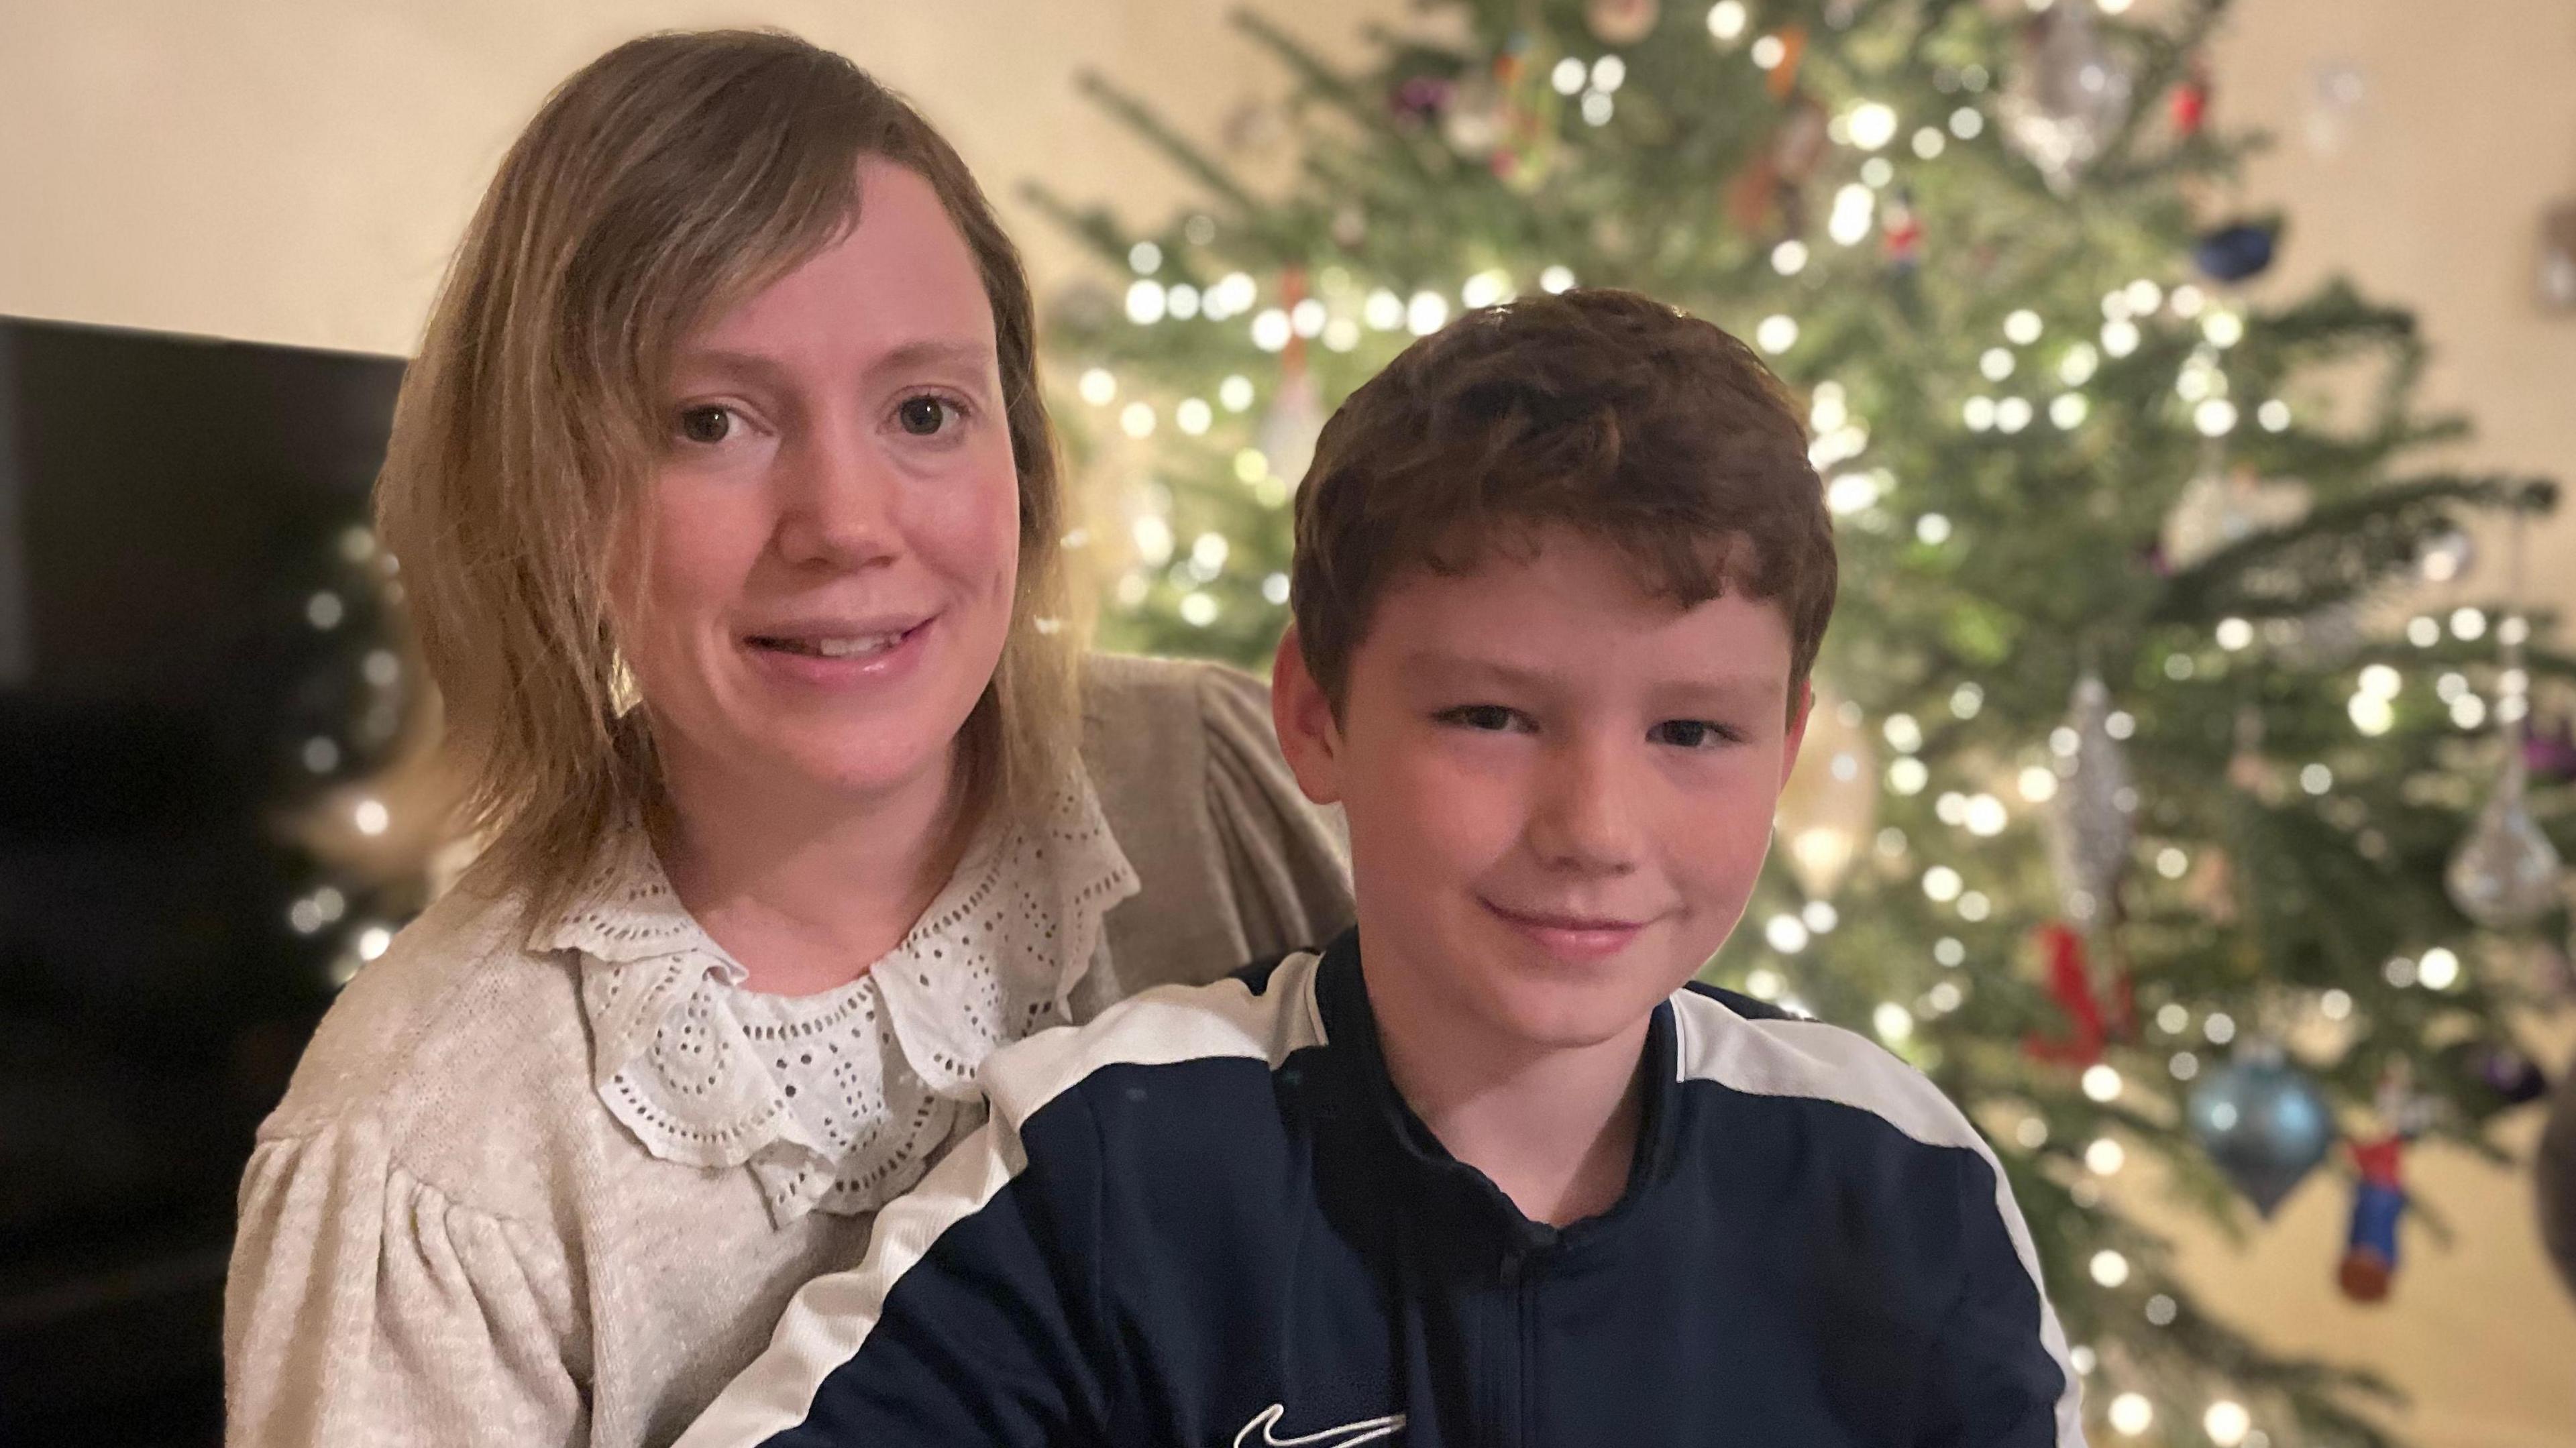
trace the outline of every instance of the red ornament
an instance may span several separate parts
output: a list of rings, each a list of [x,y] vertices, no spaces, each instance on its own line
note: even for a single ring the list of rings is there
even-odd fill
[[[1919,266],[1923,232],[1922,223],[1908,196],[1901,192],[1892,198],[1884,213],[1883,242],[1884,257],[1892,270],[1909,273]]]
[[[1807,40],[1806,30],[1803,25],[1792,23],[1775,33],[1782,44],[1781,60],[1768,74],[1767,85],[1775,100],[1786,100],[1797,88],[1797,78]]]
[[[2210,97],[2210,86],[2205,62],[2195,56],[2189,63],[2185,78],[2176,85],[2169,99],[2169,114],[2178,138],[2188,139],[2198,134],[2204,124]]]
[[[2038,940],[2045,954],[2049,993],[2065,1013],[2068,1028],[2061,1038],[2028,1037],[2024,1048],[2034,1059],[2088,1066],[2101,1060],[2104,1045],[2113,1037],[2127,1034],[2134,1004],[2131,985],[2124,971],[2113,981],[2107,1003],[2095,992],[2083,936],[2063,922],[2053,922],[2038,931]]]

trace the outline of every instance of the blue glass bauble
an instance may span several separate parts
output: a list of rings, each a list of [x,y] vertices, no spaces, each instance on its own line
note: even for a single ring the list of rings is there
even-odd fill
[[[2232,1183],[2267,1217],[2329,1153],[2336,1130],[2330,1105],[2305,1075],[2283,1062],[2258,1055],[2228,1063],[2207,1073],[2188,1099],[2187,1112],[2191,1134]]]
[[[2211,232],[2196,244],[2193,251],[2195,265],[2204,275],[2221,282],[2238,282],[2260,274],[2272,264],[2275,252],[2275,237],[2271,229],[2253,224],[2239,223]]]

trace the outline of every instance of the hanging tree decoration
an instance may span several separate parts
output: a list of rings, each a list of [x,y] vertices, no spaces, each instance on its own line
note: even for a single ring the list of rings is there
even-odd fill
[[[2338,1266],[2337,1283],[2344,1295],[2358,1302],[2382,1302],[2389,1294],[2398,1258],[2398,1229],[2407,1201],[2400,1177],[2404,1138],[2391,1134],[2352,1144],[2351,1152],[2358,1175],[2344,1254]]]
[[[2184,488],[2164,521],[2159,540],[2160,558],[2167,571],[2186,571],[2221,550],[2254,535],[2297,523],[2309,509],[2308,489],[2296,482],[2264,480],[2251,466],[2228,466],[2223,444],[2216,439],[2204,439],[2201,466]]]
[[[2188,60],[2184,77],[2177,83],[2168,100],[2168,112],[2177,139],[2188,140],[2199,134],[2206,120],[2211,91],[2208,65],[2205,57],[2196,51]]]
[[[2555,848],[2532,819],[2526,801],[2526,768],[2517,745],[2509,751],[2495,791],[2472,830],[2454,852],[2444,879],[2451,897],[2462,913],[2479,925],[2498,930],[2517,930],[2532,924],[2559,904],[2561,860]]]
[[[1891,275],[1908,279],[1920,268],[1923,227],[1910,187],[1897,187],[1890,196],[1882,212],[1883,254]]]
[[[2106,685],[2088,670],[2075,685],[2067,719],[2051,736],[2061,782],[2044,832],[2067,923],[2045,925],[2039,935],[2048,990],[2066,1017],[2063,1028],[2055,1038],[2035,1035],[2025,1041],[2025,1050],[2036,1059],[2087,1064],[2099,1059],[2104,1041],[2125,1031],[2130,1013],[2130,986],[2109,932],[2119,919],[2118,892],[2132,848],[2137,800]]]
[[[2194,266],[2210,280],[2230,284],[2248,280],[2269,269],[2277,251],[2277,227],[2259,222],[2239,222],[2218,228],[2202,236],[2193,247]]]
[[[2337,1268],[2339,1290],[2356,1302],[2375,1303],[2388,1298],[2399,1257],[2398,1229],[2408,1201],[2402,1183],[2402,1156],[2407,1145],[2422,1133],[2430,1117],[2430,1103],[2411,1089],[2411,1077],[2401,1058],[2381,1081],[2375,1097],[2375,1121],[2370,1135],[2349,1143],[2357,1177],[2344,1254]]]
[[[2527,726],[2521,748],[2528,778],[2551,784],[2576,783],[2576,718],[2561,714],[2547,724]]]
[[[1772,130],[1728,187],[1728,216],[1736,229],[1749,236],[1802,237],[1806,230],[1805,186],[1820,166],[1830,144],[1830,120],[1823,106],[1802,91],[1787,95],[1782,113]],[[1780,69],[1786,70],[1793,62],[1783,60]]]
[[[1293,487],[1299,484],[1311,462],[1326,415],[1318,385],[1307,363],[1304,338],[1292,331],[1281,353],[1279,386],[1255,430],[1254,445],[1268,463],[1270,474]],[[1292,268],[1282,276],[1282,306],[1293,313],[1306,294],[1304,272]]]
[[[2055,4],[2026,22],[2018,65],[2014,66],[2000,105],[2006,136],[2041,172],[2053,190],[2067,193],[2116,132],[2127,114],[2133,82],[2124,64],[2103,41],[2090,4]]]
[[[2527,680],[2520,653],[2525,622],[2516,614],[2499,625],[2503,685],[2497,710],[2505,737],[2504,762],[2496,788],[2471,831],[2455,850],[2444,878],[2449,893],[2462,913],[2482,927],[2508,931],[2526,928],[2558,906],[2562,898],[2561,857],[2531,817],[2526,800],[2527,766],[2522,747],[2529,723]],[[2520,584],[2521,524],[2518,512],[2514,524],[2510,588],[2518,597]]]
[[[1496,113],[1497,133],[1485,161],[1496,177],[1519,191],[1533,190],[1545,180],[1559,156],[1562,99],[1548,78],[1548,64],[1528,32],[1514,34],[1495,59],[1492,74],[1498,105]]]
[[[2114,921],[2119,884],[2131,853],[2136,796],[2123,746],[2114,732],[2114,711],[2106,685],[2088,670],[2076,684],[2065,724],[2053,735],[2062,781],[2046,835],[2066,917],[2088,934]]]
[[[2305,1074],[2289,1064],[2277,1041],[2249,1041],[2231,1061],[2206,1073],[2188,1099],[2186,1113],[2192,1135],[2216,1166],[2266,1218],[2327,1155],[2335,1137],[2330,1105]]]
[[[1585,15],[1587,27],[1596,38],[1607,46],[1632,46],[1652,33],[1660,19],[1660,0],[1587,0]]]

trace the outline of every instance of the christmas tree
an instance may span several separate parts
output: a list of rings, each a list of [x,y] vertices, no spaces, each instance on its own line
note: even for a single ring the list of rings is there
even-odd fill
[[[2251,1223],[2310,1175],[2342,1176],[2355,1202],[2342,1286],[2363,1301],[2389,1293],[2398,1239],[2438,1215],[2398,1185],[2401,1149],[2427,1133],[2482,1146],[2487,1120],[2532,1085],[2504,1024],[2532,990],[2530,928],[2561,923],[2557,855],[2523,803],[2525,760],[2567,778],[2568,750],[2528,737],[2529,671],[2551,668],[2510,598],[2408,618],[2409,583],[2462,573],[2469,522],[2550,507],[2546,482],[2418,470],[2411,460],[2464,428],[2413,403],[2422,347],[2409,316],[2336,285],[2284,302],[2247,293],[2286,236],[2281,219],[2224,215],[2219,183],[2253,143],[2217,127],[2201,54],[2224,0],[2183,0],[2134,17],[2120,0],[1428,0],[1417,25],[1371,35],[1363,64],[1339,68],[1252,15],[1241,28],[1294,72],[1294,174],[1265,188],[1104,80],[1092,92],[1203,186],[1205,205],[1147,233],[1038,187],[1031,197],[1097,246],[1118,280],[1066,296],[1052,318],[1069,437],[1096,493],[1085,544],[1106,588],[1100,631],[1109,645],[1262,664],[1285,621],[1288,501],[1328,408],[1418,334],[1522,291],[1594,284],[1642,289],[1751,338],[1810,407],[1816,460],[1839,531],[1846,579],[1803,762],[1782,806],[1777,866],[1711,978],[1872,1033],[1930,1073],[1993,1137],[2032,1226],[2085,1383],[2092,1430],[2123,1442],[2389,1443],[2381,1384],[2330,1364],[2287,1360],[2197,1309],[2161,1241],[2118,1209],[2117,1173],[2150,1174],[2218,1218]]]

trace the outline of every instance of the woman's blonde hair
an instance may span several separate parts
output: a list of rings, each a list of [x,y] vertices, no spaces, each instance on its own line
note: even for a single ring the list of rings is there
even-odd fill
[[[1065,508],[1057,452],[1036,376],[1033,304],[1019,257],[958,154],[914,109],[847,60],[784,33],[723,31],[653,35],[618,46],[562,83],[510,149],[463,239],[401,393],[376,505],[379,532],[396,557],[425,663],[443,696],[446,751],[461,782],[460,823],[486,842],[468,881],[522,895],[535,928],[565,909],[622,821],[668,825],[646,710],[634,707],[611,622],[611,584],[636,547],[640,495],[667,443],[666,375],[677,346],[697,327],[845,235],[858,210],[857,162],[874,156],[917,172],[933,187],[972,252],[991,306],[1019,496],[1018,586],[1010,634],[995,674],[960,735],[970,798],[961,829],[991,809],[1040,809],[1065,776],[1077,723],[1060,541]]]

